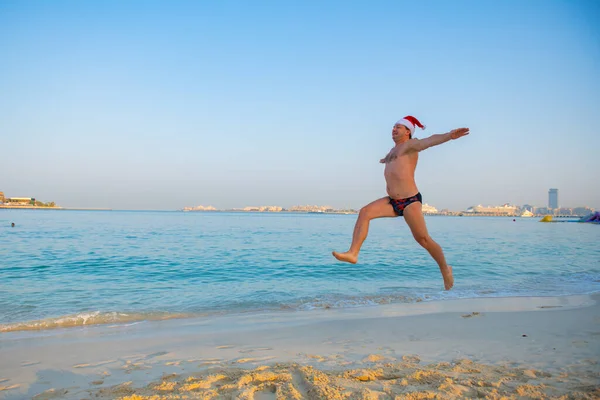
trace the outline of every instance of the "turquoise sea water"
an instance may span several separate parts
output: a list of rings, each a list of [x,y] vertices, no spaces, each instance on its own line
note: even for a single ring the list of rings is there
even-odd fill
[[[274,213],[18,210],[0,210],[0,331],[47,328],[51,327],[229,313],[277,310],[303,311],[316,308],[370,306],[392,302],[408,302],[461,298],[538,295],[564,295],[600,292],[600,226],[575,223],[540,224],[537,218],[451,217],[426,217],[430,234],[443,248],[455,274],[455,288],[449,292],[443,291],[443,282],[436,264],[413,239],[402,218],[373,220],[358,265],[340,263],[331,256],[331,250],[346,251],[349,245],[356,215],[335,215]]]

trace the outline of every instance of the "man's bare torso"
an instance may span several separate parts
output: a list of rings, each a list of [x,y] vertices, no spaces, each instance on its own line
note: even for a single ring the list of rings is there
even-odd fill
[[[388,195],[394,199],[402,199],[410,197],[418,193],[418,190],[414,179],[414,175],[418,160],[418,152],[413,152],[397,156],[402,150],[405,142],[394,147],[382,161],[385,163],[384,175],[386,180],[387,190]]]

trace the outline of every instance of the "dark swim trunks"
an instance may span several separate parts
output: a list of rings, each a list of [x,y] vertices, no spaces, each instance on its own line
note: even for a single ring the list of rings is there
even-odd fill
[[[411,197],[397,200],[389,197],[389,202],[392,206],[395,212],[399,216],[403,216],[404,209],[409,205],[413,203],[418,201],[418,202],[422,203],[422,197],[420,192],[415,195]]]

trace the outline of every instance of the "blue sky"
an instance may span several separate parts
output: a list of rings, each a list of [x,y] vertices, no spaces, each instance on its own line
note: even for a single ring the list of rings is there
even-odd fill
[[[0,191],[11,197],[31,196],[65,206],[128,209],[174,209],[195,205],[212,205],[219,208],[267,205],[315,204],[357,208],[386,194],[383,167],[378,161],[392,148],[391,128],[395,121],[410,113],[427,125],[418,138],[467,125],[472,135],[422,152],[416,180],[426,202],[439,208],[464,209],[472,205],[504,203],[546,205],[548,188],[558,187],[560,205],[600,207],[598,136],[600,95],[600,3],[594,1],[324,1],[0,1]]]

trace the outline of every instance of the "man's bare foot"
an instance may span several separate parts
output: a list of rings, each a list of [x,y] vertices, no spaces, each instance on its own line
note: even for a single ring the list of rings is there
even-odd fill
[[[356,264],[358,257],[358,256],[349,252],[340,253],[333,251],[332,254],[335,258],[339,260],[344,262],[348,262],[354,264]]]
[[[444,281],[445,290],[449,290],[453,287],[454,283],[453,273],[452,271],[452,267],[448,265],[446,271],[442,271],[442,273]]]

